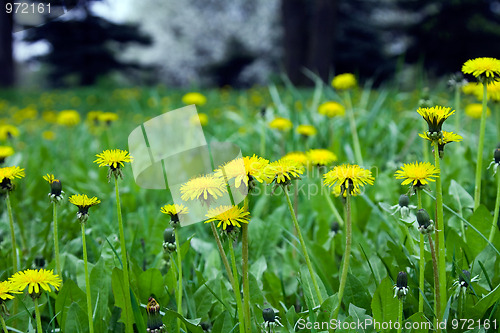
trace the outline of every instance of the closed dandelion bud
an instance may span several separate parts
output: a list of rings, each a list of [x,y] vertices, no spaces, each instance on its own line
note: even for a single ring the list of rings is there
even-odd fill
[[[62,192],[62,185],[61,181],[57,180],[54,180],[51,184],[51,195],[54,196],[60,196]]]
[[[500,164],[500,148],[497,148],[494,152],[494,161],[496,164]]]
[[[394,297],[398,297],[400,300],[405,298],[408,292],[408,288],[407,284],[408,280],[406,272],[400,271],[397,277],[397,280],[395,288],[394,286],[395,292],[395,293]]]
[[[459,281],[461,287],[468,287],[469,283],[471,280],[471,273],[467,270],[462,270],[462,274],[460,274]]]
[[[146,311],[148,316],[147,325],[147,332],[155,333],[166,332],[166,328],[162,321],[160,311],[160,306],[153,297],[150,297],[147,304]]]
[[[176,246],[174,230],[171,228],[166,228],[163,233],[164,239],[163,247],[165,251],[170,252],[175,252],[176,250]]]
[[[404,194],[402,194],[399,199],[399,206],[402,207],[408,207],[410,203],[410,200],[408,196]]]
[[[262,311],[263,318],[265,322],[274,322],[276,316],[274,310],[271,308],[267,308]]]
[[[419,224],[419,229],[421,233],[425,234],[433,231],[433,221],[431,220],[429,215],[425,209],[420,209],[417,213],[416,215],[418,224]]]

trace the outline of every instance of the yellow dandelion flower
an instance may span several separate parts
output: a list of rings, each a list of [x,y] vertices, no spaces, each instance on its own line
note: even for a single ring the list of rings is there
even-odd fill
[[[54,140],[56,135],[55,132],[51,131],[44,131],[42,134],[42,138],[46,140],[50,141]]]
[[[44,111],[42,114],[42,118],[45,122],[50,123],[56,123],[57,121],[57,116],[56,112],[52,111]]]
[[[20,136],[19,135],[19,131],[18,128],[12,125],[4,124],[6,125],[0,125],[0,140],[5,140]]]
[[[14,150],[12,147],[8,146],[0,146],[0,163],[4,163],[2,162],[8,157],[13,155],[14,154]]]
[[[8,167],[0,168],[0,182],[4,181],[4,179],[14,180],[16,178],[20,178],[18,179],[25,177],[25,169],[17,166],[12,166]]]
[[[61,278],[57,275],[54,274],[52,270],[39,269],[39,270],[28,269],[26,270],[17,272],[8,280],[12,283],[13,287],[19,291],[24,291],[28,286],[28,292],[32,297],[36,298],[40,296],[43,289],[44,291],[51,292],[52,291],[51,287],[58,291],[62,283]]]
[[[57,118],[57,123],[60,125],[64,126],[71,127],[75,126],[80,123],[80,114],[75,110],[65,110],[58,113]]]
[[[168,204],[160,208],[160,211],[164,214],[165,214],[169,215],[172,219],[176,218],[178,221],[178,215],[184,215],[188,213],[188,208],[181,204]]]
[[[132,161],[132,157],[129,155],[128,151],[119,149],[114,149],[110,150],[105,150],[101,153],[96,155],[97,159],[93,162],[98,164],[100,167],[105,166],[109,166],[113,170],[118,169],[124,166],[124,163],[129,163]]]
[[[467,95],[476,95],[479,93],[482,97],[482,89],[483,91],[482,85],[477,83],[478,82],[470,82],[468,83],[462,87],[462,92]]]
[[[242,183],[245,185],[245,189],[248,185],[248,179],[247,172],[245,168],[245,164],[242,158],[238,158],[230,161],[226,163],[220,167],[215,171],[216,176],[224,179],[224,178],[228,181],[234,179],[234,183],[236,188],[240,187]]]
[[[99,119],[100,115],[104,112],[100,111],[90,111],[89,113],[88,111],[86,118],[88,123],[89,123],[92,125],[97,126],[99,123]]]
[[[449,143],[455,142],[459,142],[463,140],[462,136],[452,132],[442,131],[442,137],[438,139],[438,149],[439,155],[442,159],[444,155],[444,147]],[[434,142],[434,141],[431,136],[430,138],[428,131],[418,135],[421,137],[432,142]]]
[[[73,195],[69,198],[69,202],[78,207],[79,210],[77,214],[78,219],[79,219],[83,222],[87,221],[88,216],[88,212],[89,208],[98,204],[101,202],[98,198],[94,196],[95,197],[90,198],[86,195],[84,194],[76,194],[78,195]]]
[[[209,210],[205,216],[209,218],[204,223],[208,223],[212,222],[217,223],[217,227],[220,227],[222,223],[223,230],[233,227],[241,227],[241,223],[248,223],[249,219],[249,212],[243,210],[245,209],[235,206],[218,206]]]
[[[357,165],[344,164],[339,166],[335,166],[332,170],[323,175],[325,185],[333,188],[333,192],[337,195],[342,195],[345,197],[348,195],[358,195],[361,191],[361,187],[367,184],[373,185],[375,179],[372,175],[371,171],[363,168]]]
[[[198,123],[198,120],[201,126],[206,126],[208,123],[208,116],[204,113],[198,113],[197,115],[193,115],[190,119],[190,123],[194,125]]]
[[[357,83],[356,78],[352,73],[343,73],[345,74],[340,74],[334,77],[331,84],[335,89],[340,90],[347,90],[356,87]]]
[[[469,117],[475,119],[480,119],[482,114],[482,104],[478,103],[471,103],[473,104],[468,104],[465,108],[465,114]],[[491,111],[489,107],[487,107],[486,114],[487,118],[491,115]]]
[[[57,178],[56,180],[53,174],[48,174],[44,176],[43,175],[43,179],[47,181],[50,185],[51,184],[55,181],[57,181]]]
[[[282,157],[282,160],[287,160],[287,159],[291,160],[300,165],[305,166],[308,164],[309,160],[306,154],[302,152],[291,152]]]
[[[113,122],[117,120],[118,120],[119,117],[118,114],[111,112],[101,112],[103,113],[98,113],[97,116],[98,121],[105,124],[109,126]]]
[[[344,116],[346,111],[345,112],[345,107],[341,104],[337,102],[333,101],[327,101],[329,102],[322,103],[318,108],[318,113],[319,113],[326,116],[330,118],[337,116]]]
[[[308,137],[309,136],[313,136],[317,134],[317,130],[313,125],[309,125],[301,124],[303,125],[299,125],[296,130],[298,134]]]
[[[326,149],[312,149],[308,151],[307,150],[306,155],[310,163],[315,166],[324,166],[329,165],[335,161],[337,160],[337,156],[332,152]]]
[[[455,112],[455,111],[448,107],[437,106],[433,107],[420,107],[417,111],[424,119],[428,125],[429,132],[433,133],[437,132],[441,132],[442,125],[445,120]]]
[[[13,294],[18,294],[20,293],[17,288],[13,285],[11,281],[4,281],[0,282],[0,303],[7,300],[15,298]]]
[[[500,60],[495,58],[487,57],[483,57],[481,58],[477,58],[466,61],[462,67],[462,72],[466,74],[471,74],[477,78],[483,83],[487,84],[500,79]]]
[[[206,104],[207,100],[207,99],[203,94],[196,92],[192,92],[185,94],[182,98],[182,102],[187,105],[189,105],[194,104],[198,106],[202,106]]]
[[[261,183],[265,180],[264,171],[269,163],[267,159],[260,157],[254,154],[253,156],[244,156],[243,161],[245,166],[245,170],[250,181],[254,179]]]
[[[288,185],[292,180],[300,178],[300,175],[303,174],[304,169],[302,165],[293,160],[289,159],[281,159],[271,163],[265,168],[264,173],[265,180],[269,183],[274,183],[278,185]]]
[[[410,184],[414,187],[418,187],[426,185],[430,182],[434,182],[435,178],[439,177],[440,172],[434,165],[429,162],[416,162],[414,163],[404,164],[401,170],[397,170],[395,174],[395,179],[403,179],[402,185],[406,185]]]
[[[494,82],[491,84],[487,85],[487,95],[488,99],[498,102],[500,101],[500,82]],[[480,97],[482,100],[482,95],[483,91],[481,88],[481,97]]]
[[[180,189],[181,195],[181,200],[193,200],[197,199],[202,200],[208,205],[209,205],[211,201],[216,199],[221,196],[225,193],[227,193],[227,188],[225,183],[223,179],[215,175],[203,175],[192,179],[182,185]]]
[[[280,117],[278,117],[274,119],[269,123],[270,128],[275,129],[282,131],[287,131],[293,127],[293,126],[292,122],[288,119]]]

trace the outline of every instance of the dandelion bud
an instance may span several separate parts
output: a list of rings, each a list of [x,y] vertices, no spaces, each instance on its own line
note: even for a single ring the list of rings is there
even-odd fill
[[[170,243],[175,243],[175,239],[174,230],[171,228],[166,228],[163,233],[164,241]]]
[[[398,275],[396,285],[394,288],[395,289],[395,293],[394,297],[396,297],[397,296],[400,300],[405,298],[408,292],[408,288],[407,283],[408,279],[407,277],[407,273],[403,271],[400,271]]]
[[[399,206],[402,207],[408,207],[410,203],[410,200],[408,196],[404,194],[402,194],[399,199]]]
[[[500,164],[500,148],[496,148],[498,149],[495,149],[494,154],[494,161],[496,164]]]
[[[54,196],[60,196],[62,192],[62,184],[59,180],[55,180],[50,184],[51,186],[51,195]]]
[[[274,310],[271,308],[267,308],[262,311],[263,318],[265,322],[274,322],[276,316]]]
[[[471,273],[467,270],[462,270],[462,274],[460,274],[459,279],[460,286],[463,287],[467,288],[469,285],[470,280],[471,282]]]
[[[166,328],[161,319],[160,306],[153,297],[150,297],[147,304],[146,311],[148,316],[147,327],[147,332],[156,333],[166,332]]]
[[[420,209],[417,213],[416,215],[418,224],[419,224],[419,229],[421,233],[428,233],[432,231],[433,229],[433,221],[431,220],[429,215],[425,209]]]

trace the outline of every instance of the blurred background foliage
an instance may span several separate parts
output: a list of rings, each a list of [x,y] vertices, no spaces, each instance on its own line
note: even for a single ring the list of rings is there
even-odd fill
[[[377,83],[416,65],[431,74],[441,74],[455,72],[465,60],[480,56],[494,56],[500,53],[500,2],[495,0],[260,0],[186,0],[181,4],[172,0],[150,0],[138,2],[130,0],[91,0],[47,1],[52,7],[52,14],[39,15],[32,28],[21,14],[13,15],[0,10],[0,86],[24,85],[39,86],[90,85],[111,72],[111,79],[125,84],[153,84],[161,82],[173,86],[224,86],[245,87],[273,82],[283,73],[295,85],[312,85],[310,71],[326,81],[336,73],[353,72],[361,77],[374,79]],[[1,0],[2,8],[13,1]]]

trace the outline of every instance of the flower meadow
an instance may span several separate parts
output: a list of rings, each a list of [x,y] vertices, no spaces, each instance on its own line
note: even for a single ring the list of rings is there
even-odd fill
[[[161,86],[145,88],[94,87],[52,91],[0,91],[0,315],[2,332],[194,332],[498,332],[500,324],[500,173],[496,173],[500,160],[500,61],[492,57],[467,60],[458,74],[429,83],[422,79],[412,90],[401,90],[395,81],[374,88],[371,81],[361,82],[351,73],[336,75],[330,83],[315,80],[314,88],[306,89],[284,84],[240,90],[226,88],[186,92]],[[128,152],[127,137],[134,128],[163,113],[195,103],[207,142],[231,142],[240,147],[243,156],[214,167],[213,173],[194,176],[179,187],[184,204],[174,203],[169,190],[147,190],[136,185],[130,164],[135,160]],[[206,211],[204,222],[181,227],[182,217],[190,215],[189,203],[198,202]],[[247,194],[243,202],[219,206],[215,202],[233,188]]]

